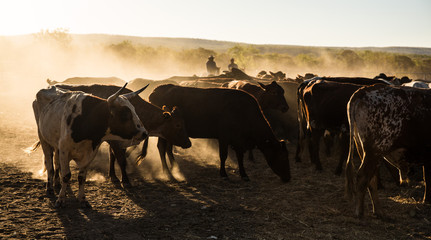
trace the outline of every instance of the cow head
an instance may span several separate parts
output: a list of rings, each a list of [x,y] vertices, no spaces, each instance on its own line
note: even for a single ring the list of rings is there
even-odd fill
[[[137,115],[134,107],[129,101],[129,99],[137,95],[144,90],[147,86],[135,92],[130,93],[122,95],[119,93],[126,87],[127,83],[121,89],[109,97],[107,100],[109,107],[110,114],[108,124],[108,126],[112,135],[117,136],[122,140],[130,141],[132,144],[136,144],[145,139],[148,135],[148,133],[144,127],[141,121]]]
[[[291,176],[290,171],[290,166],[288,156],[288,152],[285,141],[271,141],[267,140],[262,144],[258,146],[264,155],[266,160],[268,164],[275,174],[276,174],[280,177],[282,181],[286,182],[290,181]]]
[[[265,92],[262,95],[261,105],[263,109],[275,109],[280,111],[284,113],[288,111],[289,107],[284,96],[284,92],[283,88],[274,81],[270,84],[265,85],[259,82],[259,84]]]
[[[174,145],[179,146],[183,148],[187,148],[191,147],[191,143],[185,128],[184,120],[178,107],[174,107],[171,112],[168,107],[164,106],[163,107],[164,126],[162,130],[162,135]]]

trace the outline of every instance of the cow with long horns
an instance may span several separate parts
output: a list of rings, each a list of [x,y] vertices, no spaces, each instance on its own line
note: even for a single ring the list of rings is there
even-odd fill
[[[53,164],[53,157],[56,157],[55,162],[60,164],[61,188],[55,207],[65,206],[66,192],[71,176],[69,164],[70,160],[75,160],[79,169],[78,181],[79,183],[78,200],[83,208],[91,205],[85,200],[84,186],[88,166],[94,158],[102,142],[108,140],[120,141],[128,145],[138,143],[147,137],[147,133],[128,98],[138,95],[139,91],[127,94],[119,95],[127,84],[117,92],[112,95],[106,100],[86,93],[75,91],[65,91],[55,87],[40,90],[36,95],[36,99],[33,103],[33,108],[38,128],[39,144],[35,144],[34,150],[40,144],[44,152],[45,166],[48,173],[47,192],[52,193],[54,169]]]

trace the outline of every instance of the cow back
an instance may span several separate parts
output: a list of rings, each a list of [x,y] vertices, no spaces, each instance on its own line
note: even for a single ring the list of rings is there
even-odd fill
[[[136,113],[139,117],[147,130],[148,130],[150,135],[156,135],[161,136],[170,141],[175,145],[182,146],[187,146],[189,142],[188,136],[184,128],[184,121],[182,117],[181,112],[177,107],[174,111],[165,112],[160,108],[150,103],[139,97],[134,97],[128,100],[134,106]],[[81,91],[89,93],[102,98],[107,98],[119,90],[121,87],[110,85],[102,85],[97,84],[93,85],[56,85],[57,87],[74,91]],[[122,89],[125,94],[133,92],[130,89]]]
[[[123,86],[126,82],[123,80],[119,78],[115,77],[72,77],[74,78],[69,78],[63,81],[64,82],[59,82],[59,84],[74,84],[81,85],[100,84],[104,84],[108,85],[109,84],[119,86]]]
[[[362,85],[367,86],[376,84],[393,85],[392,83],[386,80],[382,79],[374,79],[358,77],[320,77],[319,79],[326,81],[336,82],[341,83],[348,83]]]
[[[361,139],[367,147],[383,154],[399,148],[414,149],[416,151],[408,151],[411,155],[415,152],[423,152],[423,149],[430,149],[431,145],[431,141],[429,137],[431,134],[431,126],[429,123],[431,120],[431,90],[407,87],[381,86],[376,85],[359,89],[352,97],[349,103],[349,112],[350,124],[355,124],[356,137]]]
[[[305,87],[303,91],[303,96],[306,115],[306,121],[315,128],[340,130],[343,126],[347,129],[347,115],[346,111],[348,102],[352,94],[357,90],[362,87],[361,85],[346,83],[342,83],[319,80]]]
[[[254,139],[260,134],[254,136],[250,136],[252,131],[266,131],[270,130],[268,125],[255,98],[244,92],[230,89],[218,88],[209,88],[205,89],[170,85],[163,85],[156,88],[149,97],[150,101],[159,106],[165,105],[169,107],[178,106],[182,111],[189,136],[195,138],[217,138],[222,134],[230,134],[240,136],[246,135]]]

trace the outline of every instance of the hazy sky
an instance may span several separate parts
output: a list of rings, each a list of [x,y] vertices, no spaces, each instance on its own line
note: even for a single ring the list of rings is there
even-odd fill
[[[101,33],[125,35],[157,37],[180,37],[230,41],[261,44],[287,44],[313,46],[398,46],[431,47],[431,0],[284,0],[254,0],[250,1],[230,0],[208,1],[204,0],[72,0],[0,0],[0,35],[14,35],[38,32],[42,29],[66,28],[71,33]]]

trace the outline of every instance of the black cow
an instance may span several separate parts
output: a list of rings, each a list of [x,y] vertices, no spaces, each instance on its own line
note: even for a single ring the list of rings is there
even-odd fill
[[[373,84],[391,84],[381,80],[362,78],[338,78],[318,77],[302,82],[298,88],[297,96],[298,100],[298,111],[299,131],[296,155],[295,158],[297,162],[301,162],[301,157],[305,140],[309,143],[308,145],[311,161],[315,165],[317,170],[322,170],[319,154],[320,148],[319,142],[326,130],[330,132],[334,135],[338,135],[340,139],[341,149],[341,155],[336,169],[334,174],[341,175],[343,165],[348,153],[348,136],[349,138],[347,115],[346,111],[348,102],[352,94],[357,90],[363,86]]]
[[[286,113],[288,111],[289,107],[284,96],[284,89],[274,81],[268,84],[266,84],[259,82],[253,83],[249,81],[241,80],[242,81],[235,80],[226,83],[221,86],[225,87],[242,90],[254,96],[257,100],[260,106],[271,126],[280,125],[278,120],[272,110],[278,111],[282,113]],[[249,159],[254,161],[254,158],[252,150],[249,153]]]
[[[255,98],[245,92],[233,89],[215,88],[209,88],[205,89],[188,87],[177,86],[168,84],[157,87],[149,97],[150,101],[159,106],[167,105],[168,107],[179,106],[182,110],[187,132],[191,138],[210,138],[217,139],[219,144],[220,162],[220,175],[226,178],[225,163],[228,152],[228,146],[230,146],[235,150],[242,180],[249,180],[243,165],[243,158],[244,152],[257,146],[263,153],[271,169],[284,181],[290,181],[290,170],[287,149],[284,142],[277,140],[271,128],[267,122]],[[158,147],[161,155],[165,155],[166,149],[170,144],[159,137]]]

